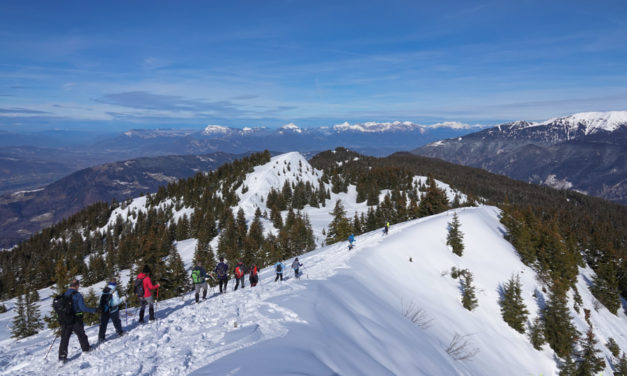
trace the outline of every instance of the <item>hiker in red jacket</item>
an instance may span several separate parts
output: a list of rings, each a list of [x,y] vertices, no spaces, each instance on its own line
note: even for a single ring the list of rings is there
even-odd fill
[[[137,279],[141,279],[144,293],[139,299],[141,306],[139,314],[139,322],[142,323],[144,322],[144,317],[145,309],[146,305],[149,305],[149,320],[152,321],[155,319],[154,312],[154,300],[152,295],[152,291],[158,289],[159,283],[153,285],[149,275],[151,272],[149,267],[145,265],[141,273],[137,276]]]

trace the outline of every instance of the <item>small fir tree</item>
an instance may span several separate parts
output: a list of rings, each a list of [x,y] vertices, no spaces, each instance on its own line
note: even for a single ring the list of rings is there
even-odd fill
[[[544,322],[544,334],[547,342],[559,357],[564,358],[572,353],[572,349],[579,334],[572,323],[572,318],[568,310],[566,293],[560,290],[559,286],[556,282],[551,292],[550,297],[545,306],[542,313],[542,317]]]
[[[592,327],[591,325],[586,333],[586,337],[580,342],[581,346],[581,351],[578,352],[578,358],[576,362],[576,375],[581,376],[593,375],[604,369],[605,363],[602,357],[597,355],[602,351],[595,348],[597,341]]]
[[[175,246],[172,246],[170,252],[167,265],[166,264],[167,287],[163,292],[163,298],[166,299],[170,297],[183,295],[187,291],[189,291],[189,279],[182,260]]]
[[[528,312],[522,298],[520,279],[518,275],[510,277],[512,278],[505,284],[500,302],[502,317],[506,323],[520,333],[524,333],[525,329],[524,327],[527,320]]]
[[[97,308],[99,305],[99,295],[97,295],[93,288],[90,288],[87,294],[84,299],[86,307]],[[94,325],[100,321],[99,314],[97,313],[83,313],[83,320],[86,325]]]
[[[617,376],[627,376],[627,356],[624,352],[622,356],[616,365],[614,367],[614,375]]]
[[[30,287],[31,292],[27,294],[26,304],[27,330],[28,337],[29,336],[36,334],[43,328],[39,306],[36,304],[39,300],[39,295],[37,289]]]
[[[346,240],[350,234],[352,230],[351,224],[347,217],[343,206],[341,200],[338,200],[334,209],[332,213],[333,217],[333,221],[329,224],[327,233],[326,244],[333,244],[337,242]]]
[[[610,337],[607,342],[606,345],[606,346],[610,351],[615,358],[618,358],[620,354],[620,348],[614,339],[615,338]]]
[[[18,295],[15,306],[15,310],[16,314],[12,322],[11,333],[12,338],[23,338],[27,337],[26,333],[28,332],[26,310],[26,304],[25,300],[24,295]]]
[[[593,284],[591,288],[591,291],[596,298],[611,312],[616,315],[620,306],[620,299],[619,284],[617,276],[617,269],[613,262],[608,262],[600,265],[599,266],[596,271],[597,273],[593,280]]]
[[[471,272],[466,272],[461,279],[460,282],[462,290],[462,304],[467,310],[471,311],[478,306],[478,301],[475,295],[475,288],[472,284],[473,278]]]
[[[564,358],[564,359],[561,363],[559,368],[560,368],[559,376],[575,376],[577,371],[576,365],[573,361],[571,356],[569,355]]]
[[[539,316],[535,318],[532,324],[529,325],[528,331],[529,339],[533,347],[537,350],[541,350],[545,342],[544,333],[544,327],[543,322]]]
[[[451,245],[453,253],[461,257],[463,252],[464,247],[463,242],[463,234],[460,230],[460,224],[459,219],[456,212],[454,213],[452,222],[448,224],[447,245]]]

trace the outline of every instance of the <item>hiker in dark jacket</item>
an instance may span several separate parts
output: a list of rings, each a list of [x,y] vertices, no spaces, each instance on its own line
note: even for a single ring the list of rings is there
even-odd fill
[[[137,279],[141,279],[144,292],[143,297],[139,297],[140,305],[141,303],[139,314],[139,322],[144,323],[145,308],[148,304],[149,308],[149,321],[155,321],[154,308],[154,299],[152,295],[152,291],[159,288],[160,284],[153,285],[150,277],[151,271],[147,264],[145,265],[142,271],[142,273],[138,274]]]
[[[240,282],[243,289],[245,286],[245,275],[247,271],[246,270],[244,264],[240,261],[239,260],[235,268],[234,272],[236,280],[236,285],[234,289],[234,291],[238,289]]]
[[[220,292],[221,293],[226,292],[227,290],[228,276],[228,271],[229,267],[227,263],[224,262],[224,257],[220,257],[220,262],[216,265],[215,272],[217,276],[219,284]]]
[[[207,290],[208,289],[206,279],[208,275],[207,274],[204,268],[203,269],[199,261],[196,266],[192,270],[191,276],[195,291],[195,300],[197,304],[199,301],[199,297],[201,289],[203,293],[202,298],[206,300]]]
[[[83,352],[88,352],[90,348],[89,342],[84,330],[83,313],[95,313],[98,309],[87,307],[85,304],[82,295],[78,292],[79,286],[79,281],[75,278],[70,284],[69,289],[64,294],[64,296],[69,296],[72,300],[72,306],[74,314],[74,318],[72,323],[68,325],[61,325],[61,339],[59,349],[59,360],[65,362],[67,359],[68,346],[70,337],[72,333],[76,334]]]
[[[253,264],[250,269],[249,274],[249,281],[252,287],[256,286],[259,280],[258,272],[257,268],[255,264]]]
[[[297,278],[301,277],[300,276],[299,268],[302,266],[303,266],[303,264],[299,262],[298,257],[296,257],[292,264],[292,268],[294,271],[294,276]]]
[[[100,316],[99,341],[100,342],[104,341],[109,319],[112,321],[117,334],[120,336],[124,333],[122,329],[121,322],[119,315],[119,305],[124,302],[124,298],[119,297],[116,287],[116,280],[112,278],[102,292],[100,299]]]
[[[280,261],[279,261],[274,265],[276,272],[275,282],[280,278],[281,281],[283,281],[283,272],[285,269],[285,265]]]

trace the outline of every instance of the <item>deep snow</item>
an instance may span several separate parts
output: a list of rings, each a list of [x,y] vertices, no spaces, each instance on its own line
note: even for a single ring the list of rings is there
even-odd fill
[[[346,242],[320,248],[299,257],[304,265],[302,279],[295,279],[291,271],[284,282],[275,282],[272,267],[261,270],[259,286],[230,291],[220,296],[210,292],[208,300],[194,305],[192,294],[158,303],[157,323],[137,325],[136,309],[129,309],[128,325],[122,312],[122,323],[129,334],[118,339],[109,328],[109,339],[92,353],[82,355],[75,335],[70,340],[70,362],[60,368],[57,363],[58,339],[46,361],[44,356],[53,338],[49,329],[29,338],[17,341],[9,338],[12,310],[0,316],[0,375],[79,374],[171,375],[175,374],[222,375],[269,374],[348,375],[482,375],[493,374],[552,375],[558,372],[551,349],[545,344],[543,351],[535,351],[525,336],[513,330],[502,320],[498,303],[499,287],[515,274],[520,275],[525,303],[533,320],[545,296],[533,270],[522,264],[512,246],[504,240],[497,207],[464,208],[392,226],[388,237],[377,231],[358,236],[355,249],[348,252]],[[591,319],[603,354],[609,359],[609,352],[603,345],[612,336],[623,350],[627,350],[627,318],[622,311],[616,317],[602,307],[596,312],[588,286],[594,272],[583,268],[577,284],[585,308],[591,309]],[[356,203],[353,186],[348,193],[333,196],[326,208],[306,210],[318,235],[330,220],[335,199],[342,199],[350,217],[354,210],[366,208]],[[459,280],[449,276],[452,266],[469,269],[473,274],[479,305],[472,313],[462,307]],[[447,225],[455,212],[459,214],[466,249],[462,257],[455,256],[446,244]],[[456,334],[465,336],[468,350],[478,349],[478,353],[469,361],[454,360],[444,350]],[[403,307],[418,306],[431,321],[429,327],[418,327],[402,315]],[[256,169],[250,181],[263,181],[261,172],[270,169],[273,163],[288,160],[298,163],[300,155],[291,153],[273,158],[270,164]],[[196,240],[190,239],[175,244],[189,269]],[[578,314],[571,308],[574,324],[582,334],[588,328],[582,313]],[[43,313],[49,312],[51,289],[40,290]],[[98,325],[86,329],[91,344],[96,342]],[[256,196],[240,201],[248,215]],[[141,198],[130,206],[140,211]],[[269,182],[260,184],[254,189],[268,189]],[[4,303],[10,308],[15,304],[12,300]],[[602,374],[612,374],[608,365]]]

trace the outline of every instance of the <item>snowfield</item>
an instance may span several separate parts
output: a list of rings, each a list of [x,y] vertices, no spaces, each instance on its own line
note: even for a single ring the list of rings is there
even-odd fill
[[[526,336],[509,327],[502,319],[498,303],[500,287],[514,275],[520,275],[523,297],[532,321],[547,298],[533,270],[522,264],[512,245],[502,238],[505,230],[499,221],[500,211],[496,207],[482,206],[474,208],[463,208],[391,226],[389,236],[376,231],[357,236],[355,249],[348,251],[346,242],[321,247],[298,258],[304,264],[300,280],[289,270],[284,281],[274,282],[275,273],[272,267],[260,271],[260,285],[232,291],[234,284],[230,280],[228,293],[219,296],[212,288],[206,301],[195,304],[193,294],[157,303],[156,322],[139,325],[136,307],[121,313],[122,324],[128,334],[118,338],[111,327],[106,341],[89,353],[82,354],[76,336],[70,339],[69,362],[63,365],[57,363],[58,338],[46,360],[45,355],[53,339],[52,331],[46,329],[34,336],[17,341],[9,337],[15,299],[3,302],[10,310],[0,315],[0,375],[188,375],[498,375],[556,375],[559,371],[552,351],[546,344],[540,352],[533,348]],[[298,152],[275,157],[266,165],[257,167],[245,180],[248,191],[240,194],[240,206],[250,220],[257,206],[265,210],[264,200],[270,188],[281,189],[285,178],[316,182],[319,175]],[[627,350],[627,317],[621,309],[617,317],[602,306],[596,311],[588,286],[595,273],[590,268],[581,269],[577,286],[599,341],[597,345],[606,360],[612,357],[604,345],[611,336],[623,351]],[[332,219],[330,213],[338,199],[342,200],[349,218],[368,209],[365,203],[355,204],[356,192],[354,185],[345,193],[334,195],[324,208],[305,207],[319,244],[323,238],[322,231]],[[451,267],[472,271],[479,306],[471,312],[461,305],[460,280],[451,278]],[[446,244],[447,229],[454,212],[459,216],[465,247],[463,257],[456,256]],[[197,239],[188,239],[175,243],[187,269],[190,269]],[[127,208],[114,211],[108,225],[114,224],[116,216],[129,217],[129,211],[145,210],[146,197],[136,199]],[[454,359],[446,351],[456,336],[466,343],[460,354],[470,357],[465,360]],[[571,294],[569,305],[574,324],[582,334],[588,329],[583,313],[574,312]],[[50,311],[52,288],[40,290],[42,316]],[[422,313],[421,325],[416,325],[403,314],[407,310]],[[98,329],[97,325],[85,329],[91,344],[96,344]],[[445,184],[438,182],[452,200],[455,193]],[[127,284],[129,273],[124,270],[121,284]],[[97,292],[104,288],[104,281],[93,286]],[[272,231],[270,221],[264,221],[265,231]],[[603,374],[613,374],[608,362]],[[289,163],[290,173],[282,172]],[[190,211],[185,206],[178,214]],[[90,287],[81,287],[85,295]],[[285,260],[288,270],[292,260]]]
[[[304,267],[301,279],[295,279],[291,271],[283,282],[275,282],[272,268],[262,269],[259,285],[220,295],[209,294],[210,298],[194,305],[192,295],[159,302],[156,323],[137,325],[136,309],[129,310],[128,335],[118,338],[110,329],[109,339],[90,353],[82,355],[75,336],[70,341],[70,362],[61,367],[56,362],[57,341],[46,361],[43,357],[53,338],[49,330],[27,339],[15,341],[5,337],[0,342],[1,374],[37,375],[53,373],[64,375],[84,374],[165,375],[181,374],[212,375],[278,374],[341,375],[420,375],[453,374],[470,375],[505,374],[536,375],[552,375],[558,372],[551,350],[546,345],[542,352],[534,350],[525,336],[511,329],[500,317],[498,287],[516,273],[520,273],[525,302],[532,315],[536,314],[539,300],[533,297],[534,290],[540,291],[534,272],[522,264],[510,244],[503,240],[498,209],[490,207],[460,209],[392,226],[388,237],[378,231],[357,236],[357,247],[349,252],[344,242],[321,248],[300,257]],[[591,318],[601,344],[611,335],[623,349],[627,348],[627,318],[622,311],[617,318],[602,307],[598,312],[592,309]],[[463,308],[460,301],[459,281],[450,277],[451,266],[468,269],[474,274],[479,306],[472,313]],[[454,211],[458,213],[465,236],[465,250],[462,258],[453,254],[446,245],[447,225]],[[477,348],[478,352],[470,361],[453,360],[445,351],[455,334],[466,336],[469,351]],[[402,309],[411,304],[422,309],[431,324],[422,329],[403,316]],[[592,299],[585,282],[592,272],[586,269],[580,279],[579,288],[585,307],[592,308]],[[581,333],[587,328],[583,316],[572,311],[575,325]],[[97,340],[97,325],[86,329],[91,344]],[[2,315],[3,326],[7,324],[6,313]]]

